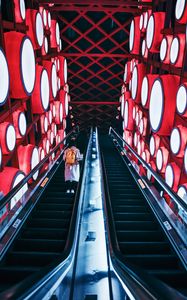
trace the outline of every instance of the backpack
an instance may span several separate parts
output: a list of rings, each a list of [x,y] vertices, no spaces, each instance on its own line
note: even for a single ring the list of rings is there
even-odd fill
[[[76,160],[76,153],[73,149],[69,148],[69,150],[68,148],[66,152],[66,156],[65,160],[66,164],[70,164],[71,165],[75,164]]]

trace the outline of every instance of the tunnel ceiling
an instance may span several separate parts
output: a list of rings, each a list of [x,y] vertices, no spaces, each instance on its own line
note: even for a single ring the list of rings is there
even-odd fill
[[[92,125],[96,125],[102,127],[115,126],[116,116],[119,115],[118,110],[125,62],[129,56],[128,49],[129,32],[132,16],[140,13],[139,2],[136,0],[98,0],[87,1],[83,0],[56,0],[50,1],[40,0],[39,3],[43,5],[50,3],[51,14],[55,14],[59,22],[61,31],[61,37],[63,41],[63,55],[68,59],[68,81],[70,88],[71,101],[70,104],[73,123],[86,127]],[[148,6],[144,2],[142,8]]]

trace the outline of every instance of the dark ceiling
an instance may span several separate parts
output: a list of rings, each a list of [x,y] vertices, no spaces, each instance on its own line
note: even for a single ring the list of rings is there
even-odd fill
[[[123,81],[124,66],[127,58],[129,57],[128,48],[129,33],[130,25],[133,15],[140,13],[139,4],[138,0],[86,0],[61,0],[55,0],[51,1],[40,0],[40,4],[54,3],[50,8],[52,13],[56,15],[59,21],[63,43],[63,55],[67,57],[68,63],[68,81],[70,88],[71,101],[70,106],[72,107],[71,116],[74,123],[86,127],[93,124],[103,128],[111,125],[115,126],[116,122],[116,116],[120,114],[118,111],[121,88]]]

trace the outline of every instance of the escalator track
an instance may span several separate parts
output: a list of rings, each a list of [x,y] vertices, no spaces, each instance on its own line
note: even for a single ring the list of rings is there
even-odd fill
[[[74,194],[66,194],[64,178],[64,162],[61,162],[57,170],[54,174],[48,185],[40,198],[17,236],[0,264],[0,292],[5,290],[20,282],[31,275],[42,270],[42,268],[47,266],[62,258],[64,252],[66,248],[71,220],[76,198]],[[87,140],[84,140],[81,151],[85,150]]]
[[[167,284],[187,296],[187,273],[165,234],[142,193],[127,167],[124,163],[119,153],[115,148],[111,139],[109,136],[100,136],[100,146],[105,166],[113,217],[115,225],[115,231],[119,248],[121,253],[126,261],[137,267],[138,266]]]

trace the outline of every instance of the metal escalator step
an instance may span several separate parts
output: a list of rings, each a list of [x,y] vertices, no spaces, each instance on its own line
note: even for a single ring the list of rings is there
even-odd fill
[[[57,219],[70,218],[72,213],[70,212],[72,211],[55,211],[55,210],[51,212],[52,211],[46,210],[41,210],[37,209],[32,215],[32,219],[36,218],[40,218]]]
[[[147,221],[141,221],[143,222],[135,221],[115,221],[117,231],[118,230],[153,230],[158,228],[158,226],[157,222]]]
[[[29,227],[36,227],[34,228],[41,227],[46,228],[46,231],[49,228],[67,228],[65,227],[69,226],[70,220],[68,219],[60,219],[62,220],[56,219],[49,219],[43,218],[45,219],[39,218],[33,218],[35,219],[30,219],[27,225]]]
[[[125,207],[134,206],[136,209],[137,205],[139,207],[146,207],[146,208],[148,207],[144,205],[143,201],[140,200],[136,198],[137,197],[130,199],[132,198],[118,197],[120,196],[116,197],[116,200],[115,197],[113,197],[111,198],[112,202],[112,207],[114,207],[120,203],[118,202],[123,203],[123,204],[124,209]]]
[[[135,212],[139,213],[141,212],[143,213],[148,212],[150,211],[149,207],[141,205],[129,205],[125,203],[127,202],[122,200],[120,201],[116,201],[114,207],[114,211],[116,207],[116,211],[117,210],[119,206],[123,207],[123,211],[130,213],[132,212],[137,213]]]
[[[42,226],[42,228],[37,227],[35,228],[30,227],[25,229],[24,228],[22,235],[20,235],[24,238],[45,239],[66,239],[67,237],[68,232],[68,228],[47,228],[47,230],[44,230]]]
[[[134,241],[136,242],[119,242],[119,246],[123,254],[145,254],[143,255],[150,254],[165,254],[169,253],[170,255],[170,248],[167,242],[162,241],[160,242],[152,242],[147,241],[141,242]]]
[[[58,204],[69,204],[67,205],[71,204],[71,206],[74,202],[74,198],[72,197],[67,197],[67,195],[66,193],[66,197],[62,196],[63,195],[59,196],[54,196],[56,197],[46,195],[41,201],[41,203],[47,203],[51,204],[49,203]]]
[[[154,270],[161,269],[170,269],[177,268],[178,266],[178,261],[176,258],[176,256],[169,254],[153,254],[139,255],[135,254],[137,255],[126,255],[125,258],[130,262],[137,266],[142,267],[146,269],[153,269],[154,267]]]
[[[39,203],[38,207],[39,209],[43,209],[53,211],[72,211],[73,205],[74,204],[69,203],[71,204],[67,204],[59,203],[61,204],[49,203]]]
[[[64,250],[65,244],[65,240],[45,239],[24,238],[17,239],[13,249],[16,251],[36,251],[41,252],[39,251],[56,252],[60,252]]]
[[[5,287],[4,285],[2,289],[2,284],[7,284],[6,288],[8,288],[11,284],[15,284],[20,281],[24,279],[31,274],[40,270],[40,268],[36,267],[31,267],[33,266],[28,267],[20,266],[14,265],[16,266],[1,266],[0,269],[0,282],[1,282],[0,286],[0,290],[5,289]]]
[[[187,274],[186,272],[179,269],[161,269],[155,270],[155,269],[153,270],[149,270],[149,273],[154,276],[155,276],[166,283],[173,287],[177,289],[180,288],[187,288],[186,284],[187,282]]]
[[[119,240],[119,242],[122,241],[135,241],[139,242],[142,241],[155,241],[155,242],[159,241],[163,241],[165,238],[163,234],[158,230],[137,230],[135,231],[119,231],[117,232],[117,236]]]
[[[125,210],[123,206],[115,206],[114,211],[114,216],[115,220],[128,221],[150,221],[154,218],[153,217],[151,213],[144,213],[122,212],[125,211]]]

